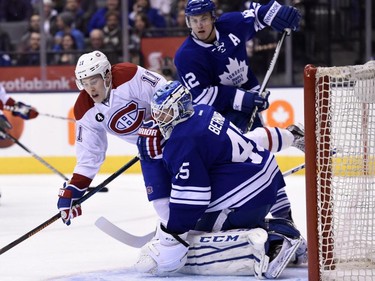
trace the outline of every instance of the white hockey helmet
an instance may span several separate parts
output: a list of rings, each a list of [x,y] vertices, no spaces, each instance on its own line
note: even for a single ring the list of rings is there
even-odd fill
[[[79,90],[83,90],[84,88],[81,81],[82,79],[93,76],[99,74],[100,74],[104,80],[106,76],[111,70],[111,65],[106,56],[106,55],[101,52],[96,50],[92,52],[81,55],[77,62],[75,70],[76,82],[77,86]]]

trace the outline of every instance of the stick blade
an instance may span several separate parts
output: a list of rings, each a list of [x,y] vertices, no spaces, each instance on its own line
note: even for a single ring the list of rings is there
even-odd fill
[[[104,217],[100,217],[95,221],[95,226],[96,226],[105,233],[114,238],[120,242],[132,247],[136,248],[140,248],[142,247],[149,241],[153,238],[155,233],[153,232],[143,236],[136,236],[129,233],[118,227]]]

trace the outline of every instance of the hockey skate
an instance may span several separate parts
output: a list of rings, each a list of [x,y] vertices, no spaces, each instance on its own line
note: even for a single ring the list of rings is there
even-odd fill
[[[301,237],[296,239],[289,238],[285,236],[281,235],[275,233],[274,235],[278,235],[283,237],[283,241],[275,244],[271,243],[268,255],[269,255],[270,259],[269,265],[267,270],[264,276],[268,279],[277,279],[281,274],[290,261],[294,258],[295,254],[301,243]]]
[[[290,131],[293,134],[294,138],[292,145],[303,152],[305,152],[305,145],[304,132],[304,128],[302,124],[296,125],[294,124],[289,126],[286,129]]]
[[[295,265],[299,265],[307,263],[308,259],[307,250],[308,252],[307,245],[307,241],[301,235],[301,242],[295,253],[293,260],[292,258],[289,264],[291,266]]]

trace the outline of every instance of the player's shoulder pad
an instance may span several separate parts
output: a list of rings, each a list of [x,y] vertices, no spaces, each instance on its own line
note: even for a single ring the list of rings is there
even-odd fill
[[[113,65],[111,70],[112,74],[112,85],[113,89],[115,89],[119,86],[132,79],[135,75],[139,67],[135,64],[127,62],[123,62],[125,63],[120,63]]]
[[[75,103],[74,108],[74,115],[76,120],[80,120],[84,115],[90,108],[94,107],[94,102],[89,95],[85,90],[82,90],[79,95]]]

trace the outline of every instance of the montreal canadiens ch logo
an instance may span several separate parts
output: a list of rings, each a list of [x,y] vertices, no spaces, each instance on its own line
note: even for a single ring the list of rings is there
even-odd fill
[[[109,122],[109,127],[113,132],[117,134],[124,135],[135,133],[141,125],[144,119],[146,112],[145,108],[138,108],[138,104],[135,102],[131,102],[113,114]]]

